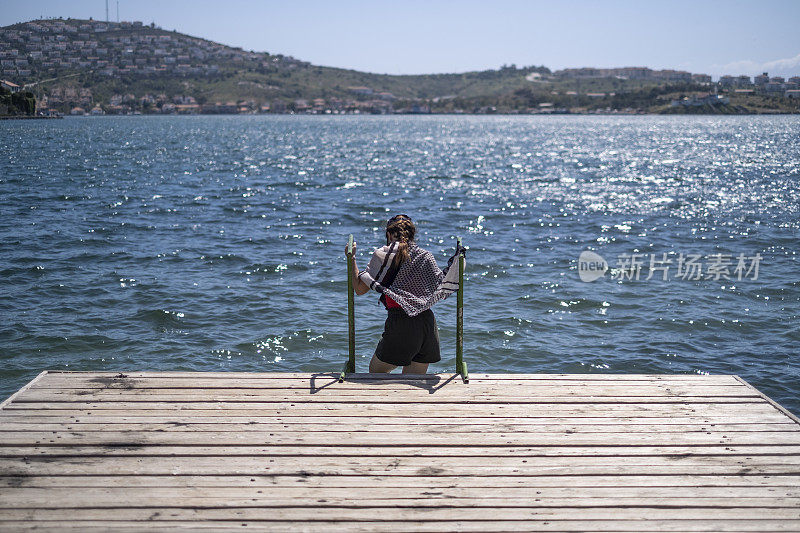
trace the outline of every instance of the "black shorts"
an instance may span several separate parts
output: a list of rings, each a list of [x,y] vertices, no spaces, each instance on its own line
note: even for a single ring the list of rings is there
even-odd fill
[[[433,312],[429,309],[413,317],[409,317],[402,309],[394,308],[388,310],[384,331],[374,354],[380,361],[397,366],[408,366],[411,362],[428,363],[433,363],[441,361],[438,330]]]

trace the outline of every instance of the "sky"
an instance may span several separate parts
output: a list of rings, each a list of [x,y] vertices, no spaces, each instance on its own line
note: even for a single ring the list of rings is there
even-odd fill
[[[248,50],[285,54],[316,64],[379,73],[403,74],[460,72],[498,68],[503,65],[543,65],[550,68],[644,66],[657,69],[670,68],[714,75],[741,74],[800,75],[800,0],[691,0],[654,1],[526,0],[417,0],[259,1],[231,0],[108,0],[110,20],[116,20],[118,3],[120,20],[137,20]],[[105,0],[38,0],[25,2],[0,0],[0,26],[44,17],[105,18]]]

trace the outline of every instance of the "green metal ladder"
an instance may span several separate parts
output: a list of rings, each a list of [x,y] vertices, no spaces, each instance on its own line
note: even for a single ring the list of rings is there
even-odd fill
[[[348,277],[347,281],[348,301],[348,332],[349,356],[344,365],[339,377],[339,382],[343,382],[348,373],[355,373],[355,328],[354,309],[353,264],[352,260],[354,252],[353,236],[351,233],[346,250]],[[457,291],[456,322],[456,351],[455,370],[467,384],[469,380],[469,376],[466,363],[463,359],[463,296],[465,257],[462,251],[458,256],[459,280],[459,287]],[[458,236],[457,243],[457,250],[462,250],[462,240]]]

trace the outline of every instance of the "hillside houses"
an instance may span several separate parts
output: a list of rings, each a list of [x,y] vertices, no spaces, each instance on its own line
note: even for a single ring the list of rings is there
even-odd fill
[[[720,85],[723,85],[723,78],[725,78],[724,82],[724,86],[745,89],[751,89],[755,92],[780,96],[790,96],[789,91],[800,90],[800,76],[795,76],[791,77],[787,80],[779,76],[770,77],[768,73],[765,72],[760,75],[755,76],[751,82],[749,76],[739,76],[735,78],[735,83],[730,80],[734,77],[724,76],[720,79]]]
[[[654,70],[644,67],[624,67],[622,68],[578,68],[556,71],[554,75],[563,79],[598,79],[609,78],[639,80],[647,80],[655,82],[682,83],[689,83],[701,85],[713,85],[712,76],[705,74],[693,74],[685,71],[669,70]],[[800,76],[795,76],[786,80],[782,77],[770,77],[766,72],[752,78],[746,75],[733,76],[729,75],[722,75],[716,84],[721,90],[741,93],[746,92],[750,89],[756,93],[764,93],[781,96],[792,96],[787,92],[800,89]]]
[[[159,28],[145,26],[140,22],[110,22],[50,19],[20,24],[0,29],[0,72],[3,78],[19,83],[30,82],[30,77],[39,78],[55,77],[76,70],[87,70],[114,78],[125,76],[152,76],[164,73],[189,76],[214,76],[220,72],[220,64],[230,61],[238,62],[270,59],[269,65],[294,65],[301,62],[286,56],[271,57],[266,54],[255,54],[197,38],[165,32]]]
[[[692,82],[694,76],[700,76],[695,80],[704,79],[708,76],[704,74],[694,75],[690,72],[673,70],[655,70],[645,67],[623,67],[621,68],[577,68],[565,69],[555,72],[554,75],[559,77],[576,79],[609,78],[640,80],[650,80],[662,82]],[[710,76],[708,80],[710,83]]]
[[[289,100],[279,99],[266,102],[260,102],[252,99],[235,101],[217,101],[200,104],[194,96],[181,94],[170,97],[162,93],[158,94],[146,93],[141,95],[127,94],[113,94],[102,107],[106,114],[121,115],[146,113],[151,114],[253,114],[276,113],[309,114],[389,114],[394,112],[391,102],[380,98],[363,101],[334,98],[325,99],[317,98],[312,100],[300,99]],[[66,108],[68,112],[77,107],[81,110],[75,114],[83,114],[95,104],[89,89],[56,88],[44,97],[40,103],[43,108]]]

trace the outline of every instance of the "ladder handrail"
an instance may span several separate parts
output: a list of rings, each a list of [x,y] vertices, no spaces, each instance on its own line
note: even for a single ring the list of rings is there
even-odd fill
[[[354,244],[353,234],[350,234],[348,244],[346,249],[347,267],[348,277],[347,281],[348,301],[348,338],[349,356],[340,374],[339,381],[343,382],[347,372],[355,373],[355,331],[354,308],[353,268]]]
[[[464,276],[465,259],[463,250],[461,237],[457,237],[457,242],[459,277],[459,283],[457,293],[456,326],[456,373],[461,375],[465,383],[469,381],[469,377],[466,363],[463,359],[463,310]]]

